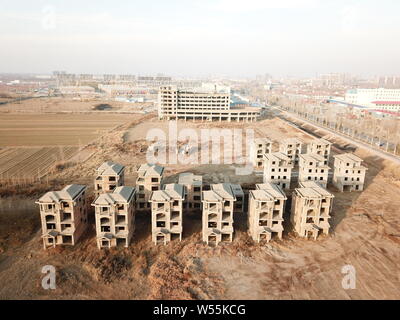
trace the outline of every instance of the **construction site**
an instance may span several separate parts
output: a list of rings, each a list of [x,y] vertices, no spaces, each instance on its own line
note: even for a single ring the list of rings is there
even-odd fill
[[[175,120],[179,129],[254,129],[255,141],[252,155],[254,170],[248,175],[236,175],[237,164],[189,164],[147,163],[146,152],[151,144],[146,138],[146,132],[152,128],[168,131],[169,121],[159,119],[156,113],[126,115],[85,143],[74,142],[77,147],[72,156],[61,158],[35,179],[20,181],[9,179],[0,186],[0,299],[395,299],[399,297],[400,226],[398,213],[400,185],[400,172],[398,164],[322,130],[294,126],[271,111],[255,122],[211,122]],[[42,290],[40,268],[45,265],[54,265],[57,271],[57,289],[49,291]],[[341,268],[349,263],[357,269],[357,287],[352,290],[343,290]],[[11,147],[4,141],[0,154],[8,154]],[[66,147],[57,141],[57,147]]]

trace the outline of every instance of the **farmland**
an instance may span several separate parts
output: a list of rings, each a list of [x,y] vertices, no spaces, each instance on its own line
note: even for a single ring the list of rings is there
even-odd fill
[[[94,114],[65,114],[61,115],[57,114],[0,114],[0,147],[14,146],[73,146],[84,145],[97,138],[111,129],[129,120],[126,115]]]
[[[9,181],[27,179],[31,180],[43,176],[56,162],[70,159],[78,150],[78,147],[36,147],[32,148],[6,148],[0,150],[0,181]]]
[[[57,164],[68,160],[76,154],[83,147],[103,135],[107,132],[129,120],[129,117],[120,115],[82,114],[5,114],[0,114],[0,182],[17,183],[35,180],[41,177]]]

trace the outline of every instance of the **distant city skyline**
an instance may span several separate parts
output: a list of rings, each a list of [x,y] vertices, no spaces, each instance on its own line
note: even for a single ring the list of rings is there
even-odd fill
[[[145,2],[141,1],[43,1],[3,0],[0,15],[0,38],[2,45],[0,52],[0,73],[25,73],[48,74],[55,70],[64,70],[71,73],[86,73],[101,74],[105,73],[154,75],[160,73],[176,77],[203,77],[217,74],[229,77],[253,77],[267,73],[277,77],[313,77],[317,74],[332,73],[350,73],[363,76],[400,75],[400,21],[398,17],[400,2],[395,0],[282,0],[278,1],[264,0],[224,0],[182,1],[178,0]]]

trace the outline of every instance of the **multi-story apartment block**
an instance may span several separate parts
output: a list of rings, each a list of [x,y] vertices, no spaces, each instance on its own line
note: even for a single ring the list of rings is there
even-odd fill
[[[95,208],[96,233],[97,237],[97,244],[98,248],[107,248],[119,246],[128,247],[134,234],[135,224],[135,188],[126,186],[119,186],[111,193],[106,193],[100,194],[92,204]]]
[[[201,210],[201,197],[203,189],[202,176],[198,175],[194,175],[193,173],[182,173],[179,175],[179,179],[178,183],[185,186],[186,196],[185,200],[184,207],[188,212],[196,211],[197,210]]]
[[[144,164],[139,167],[138,172],[138,176],[136,182],[136,189],[137,193],[136,204],[137,210],[141,210],[150,209],[150,205],[149,200],[152,192],[156,191],[161,189],[162,180],[164,171],[164,168],[160,166],[152,164]]]
[[[261,113],[261,109],[254,107],[235,107],[231,106],[230,92],[230,88],[216,85],[204,84],[201,88],[179,88],[176,86],[164,86],[159,88],[158,103],[158,115],[160,119],[165,119],[169,120],[173,119],[218,121],[256,121]]]
[[[300,139],[296,138],[289,138],[282,141],[279,146],[279,152],[283,153],[289,157],[293,162],[296,166],[299,162],[299,155],[302,154],[302,149],[303,143]]]
[[[280,239],[282,238],[283,228],[283,216],[285,205],[287,198],[284,192],[279,186],[269,183],[265,184],[260,184],[256,185],[257,190],[250,190],[249,195],[248,214],[249,232],[253,240],[257,242],[264,241],[269,242],[275,234]]]
[[[328,183],[328,177],[330,168],[327,164],[327,160],[322,155],[314,154],[300,154],[299,171],[299,182],[311,181],[315,181],[323,187],[326,188]]]
[[[348,153],[334,156],[334,166],[333,183],[341,192],[346,191],[362,191],[364,187],[365,177],[367,169],[366,167],[362,166],[362,159],[358,157],[353,154]]]
[[[86,229],[88,222],[88,210],[85,196],[86,186],[80,185],[69,185],[60,191],[54,191],[48,192],[39,199],[36,203],[40,205],[40,210],[42,229],[42,235],[44,248],[59,245],[75,245]]]
[[[238,186],[227,183],[217,184],[211,186],[211,190],[203,191],[202,199],[203,205],[202,223],[203,225],[203,241],[208,244],[210,243],[216,245],[220,242],[232,242],[234,229],[233,226],[236,197],[237,194],[244,194],[238,192]]]
[[[264,155],[264,170],[263,183],[272,183],[276,184],[280,186],[285,190],[290,189],[292,170],[294,166],[291,158],[284,154],[280,152],[273,153]]]
[[[183,203],[185,199],[185,189],[183,185],[179,184],[165,184],[162,190],[152,192],[150,199],[152,215],[152,241],[156,244],[166,244],[171,241],[176,240],[182,241],[182,232],[183,228],[182,224],[183,218]]]
[[[256,138],[251,145],[250,150],[250,155],[252,164],[256,167],[261,168],[263,167],[264,159],[264,154],[268,154],[272,152],[272,141],[267,138]]]
[[[96,178],[94,182],[95,190],[96,195],[103,193],[113,192],[116,188],[124,184],[124,174],[125,166],[109,161],[103,163],[97,170],[97,174]]]
[[[383,88],[369,89],[359,88],[357,89],[352,89],[347,91],[345,97],[345,101],[349,103],[367,107],[371,109],[375,109],[389,111],[400,111],[400,89],[387,89]]]
[[[301,188],[296,188],[293,193],[291,212],[291,222],[296,232],[299,236],[308,238],[311,237],[315,240],[320,234],[328,234],[330,226],[329,221],[334,196],[325,189],[313,181],[299,183]]]
[[[330,151],[331,153],[331,147],[332,143],[324,139],[316,139],[307,145],[307,153],[312,154],[317,154],[322,156],[327,160],[329,161]]]

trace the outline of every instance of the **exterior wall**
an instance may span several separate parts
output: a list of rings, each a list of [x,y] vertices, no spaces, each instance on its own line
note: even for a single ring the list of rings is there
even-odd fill
[[[98,175],[95,180],[94,182],[95,190],[95,194],[97,195],[102,193],[106,193],[113,192],[117,187],[125,185],[124,184],[124,172],[121,173],[123,174],[117,175]]]
[[[126,203],[118,203],[111,205],[99,205],[95,207],[95,216],[97,240],[98,249],[105,248],[115,247],[119,245],[126,247],[128,247],[132,239],[135,228],[135,213],[134,196],[131,201]],[[110,234],[113,238],[108,239],[103,235]]]
[[[292,199],[291,218],[291,222],[296,232],[299,236],[307,238],[311,237],[315,240],[321,233],[328,234],[329,232],[329,215],[332,205],[332,198],[328,197],[321,197],[317,199],[311,199],[306,197],[302,197],[294,191]],[[314,225],[320,228],[320,230],[312,226]]]
[[[293,165],[288,162],[284,161],[270,161],[266,160],[265,162],[263,180],[264,183],[271,183],[276,184],[286,190],[290,189]]]
[[[328,183],[329,170],[330,170],[329,166],[325,165],[327,160],[323,161],[318,161],[317,159],[309,160],[300,156],[299,169],[299,182],[312,181],[316,182],[323,187],[326,188]]]
[[[151,205],[152,213],[152,239],[153,243],[158,244],[166,244],[173,240],[175,236],[177,240],[181,241],[183,228],[182,224],[183,208],[183,201],[176,199],[169,201],[152,201]]]
[[[281,152],[288,156],[293,162],[296,166],[299,162],[299,156],[302,152],[302,142],[298,141],[299,142],[293,141],[284,141],[280,144],[279,148],[279,152]]]
[[[339,159],[335,158],[334,164],[334,168],[333,183],[337,189],[342,192],[345,191],[363,191],[366,173],[366,168],[361,166],[361,162],[357,163],[348,161],[348,162],[343,161]]]
[[[42,229],[43,242],[44,248],[59,245],[75,245],[87,228],[88,222],[88,209],[85,197],[85,190],[73,200],[63,200],[59,202],[45,203],[39,203]],[[55,231],[59,234],[54,239],[46,237],[43,237],[51,231]]]
[[[322,156],[327,160],[329,160],[329,158],[331,151],[331,144],[324,143],[320,142],[317,140],[318,141],[314,141],[307,145],[307,153],[310,154],[317,154]]]
[[[202,185],[198,185],[186,184],[185,187],[187,195],[186,200],[184,204],[185,209],[188,211],[192,211],[201,210],[202,201],[201,196],[203,189],[202,190]]]
[[[211,243],[217,245],[221,242],[233,242],[233,222],[234,200],[221,200],[223,201],[211,202],[203,201],[203,215],[202,219],[203,229],[203,241],[209,244]]]
[[[346,102],[371,108],[377,108],[377,104],[372,103],[377,101],[394,102],[393,105],[385,105],[379,106],[379,109],[393,111],[400,111],[400,105],[397,104],[400,100],[400,89],[389,89],[379,88],[377,89],[356,89],[348,90],[345,96],[345,100]]]
[[[158,103],[158,114],[160,119],[168,119],[166,120],[176,119],[208,121],[256,121],[260,114],[260,110],[242,109],[230,109],[230,93],[226,92],[198,92],[182,89],[178,90],[176,86],[167,86],[159,88]]]
[[[269,242],[272,238],[274,234],[280,239],[282,239],[283,227],[283,216],[285,204],[285,201],[281,199],[275,199],[271,200],[269,199],[259,200],[255,199],[252,192],[250,192],[249,199],[248,217],[249,228],[249,232],[253,240],[257,242],[264,241]],[[266,232],[263,227],[268,227],[272,232]]]
[[[145,210],[151,208],[149,201],[152,191],[156,191],[161,189],[162,180],[162,176],[158,175],[149,175],[143,176],[139,175],[136,181],[137,198],[136,199],[137,210]]]
[[[255,139],[251,146],[251,147],[250,151],[251,161],[255,167],[260,168],[264,167],[264,154],[268,154],[272,152],[272,141],[268,141],[267,139]]]

